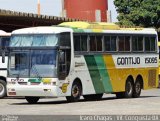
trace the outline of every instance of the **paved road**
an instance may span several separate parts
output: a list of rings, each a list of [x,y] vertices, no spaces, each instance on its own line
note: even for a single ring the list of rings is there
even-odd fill
[[[0,101],[0,114],[3,115],[9,114],[10,115],[112,115],[117,114],[121,115],[125,114],[132,115],[150,114],[148,115],[155,114],[160,114],[160,89],[154,89],[152,90],[142,91],[141,97],[139,98],[125,99],[117,99],[116,100],[115,95],[109,94],[105,94],[102,100],[100,101],[84,101],[82,98],[80,102],[74,103],[67,103],[65,99],[66,98],[59,98],[53,99],[55,98],[44,99],[40,99],[38,103],[38,104],[31,105],[26,102],[26,100],[21,98],[17,99],[10,98],[2,99]]]

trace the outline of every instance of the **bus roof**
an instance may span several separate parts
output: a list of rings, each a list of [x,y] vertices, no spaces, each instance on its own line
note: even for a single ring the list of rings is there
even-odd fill
[[[90,23],[86,22],[77,21],[75,22],[64,22],[58,25],[60,26],[71,27],[72,28],[87,29],[100,29],[107,30],[105,29],[112,30],[120,30],[120,27],[117,25],[113,23],[99,22],[94,22]]]
[[[107,33],[120,33],[124,34],[122,33],[141,34],[156,34],[158,33],[154,30],[156,29],[150,28],[138,28],[140,27],[134,28],[121,28],[117,25],[113,23],[99,22],[95,22],[91,23],[87,22],[81,22],[78,21],[74,22],[64,22],[58,25],[60,26],[72,28],[75,32],[100,32],[104,33],[102,32]]]
[[[8,33],[2,30],[0,30],[0,36],[11,36],[11,33]]]
[[[157,31],[156,33],[155,29],[149,28],[121,28],[117,25],[113,23],[97,22],[90,23],[86,22],[66,22],[62,23],[57,26],[48,26],[34,27],[19,29],[12,32],[12,34],[49,34],[65,32],[78,32],[95,33],[105,33],[116,34],[114,33],[121,34],[147,34],[151,35],[152,34],[157,35]]]
[[[71,32],[72,30],[72,29],[64,27],[49,26],[43,26],[39,27],[32,27],[28,28],[18,29],[13,31],[12,34],[51,34],[56,33],[67,32]]]

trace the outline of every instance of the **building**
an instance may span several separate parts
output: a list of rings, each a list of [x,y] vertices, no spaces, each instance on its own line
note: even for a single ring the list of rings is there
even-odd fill
[[[64,9],[63,12],[64,17],[80,19],[81,20],[85,20],[95,22],[93,21],[102,22],[106,22],[107,20],[108,1],[109,0],[62,0],[63,2],[62,8]]]

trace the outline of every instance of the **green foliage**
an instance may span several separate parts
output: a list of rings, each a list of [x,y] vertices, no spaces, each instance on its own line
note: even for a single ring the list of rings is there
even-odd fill
[[[118,16],[119,24],[123,26],[134,26],[151,27],[160,28],[160,0],[114,0],[114,3],[116,7],[116,9],[119,15]]]

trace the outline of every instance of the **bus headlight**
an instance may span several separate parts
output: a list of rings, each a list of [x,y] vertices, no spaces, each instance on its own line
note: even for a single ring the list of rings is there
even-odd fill
[[[51,85],[51,82],[43,82],[44,85]]]

